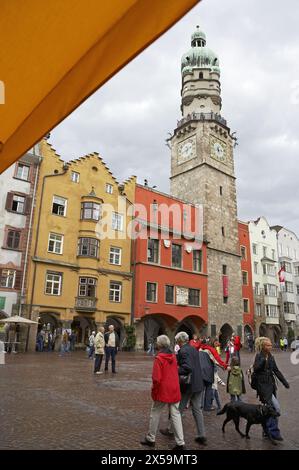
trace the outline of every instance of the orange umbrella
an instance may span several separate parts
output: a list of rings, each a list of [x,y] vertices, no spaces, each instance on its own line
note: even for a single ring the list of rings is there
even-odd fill
[[[200,0],[39,0],[1,0],[0,23],[0,173],[4,170],[28,150],[119,70],[176,22]]]

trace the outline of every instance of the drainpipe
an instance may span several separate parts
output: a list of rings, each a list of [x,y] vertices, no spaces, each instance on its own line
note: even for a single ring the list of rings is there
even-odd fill
[[[36,233],[37,234],[35,242],[34,255],[32,256],[36,257],[37,251],[38,242],[38,238],[42,208],[43,198],[46,179],[47,178],[60,176],[64,175],[67,171],[69,167],[67,163],[66,162],[63,166],[63,171],[60,173],[54,173],[43,176],[42,191],[41,189],[40,203],[38,215],[38,219]],[[29,309],[30,313],[30,319],[32,319],[32,309],[34,293],[36,277],[36,263],[34,263],[34,267],[33,280]],[[26,350],[28,349],[29,335],[29,328],[28,331],[26,346]]]
[[[31,234],[34,209],[36,194],[37,184],[39,173],[40,165],[43,157],[39,157],[39,159],[35,177],[33,193],[32,198],[32,203],[31,207],[29,225],[26,246],[24,264],[22,280],[20,299],[19,311],[19,315],[21,316],[22,304],[22,299],[24,298],[25,284],[25,279],[28,261],[28,257],[30,241]]]

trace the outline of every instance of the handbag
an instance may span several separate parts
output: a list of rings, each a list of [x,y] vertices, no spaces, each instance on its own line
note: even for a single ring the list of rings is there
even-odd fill
[[[187,375],[179,375],[179,383],[183,385],[190,385],[191,383],[192,378],[192,374],[191,372]]]

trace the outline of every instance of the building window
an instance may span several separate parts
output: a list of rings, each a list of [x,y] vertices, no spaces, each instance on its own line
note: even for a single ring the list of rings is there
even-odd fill
[[[220,186],[220,196],[224,195],[223,194],[223,188],[224,187]]]
[[[147,252],[147,261],[153,263],[159,263],[159,240],[157,239],[150,239],[149,237],[148,241]]]
[[[7,248],[16,249],[16,250],[20,248],[21,232],[21,231],[12,230],[8,230],[7,235],[6,242],[6,246]]]
[[[172,267],[181,268],[182,262],[182,246],[177,244],[172,244]]]
[[[193,271],[200,272],[202,271],[202,251],[200,250],[193,250]]]
[[[75,183],[79,183],[80,178],[80,174],[78,172],[72,171],[71,174],[71,181]]]
[[[255,284],[255,295],[260,295],[260,285],[257,281]]]
[[[46,284],[45,293],[51,295],[61,295],[62,279],[62,273],[54,272],[47,272],[46,275]]]
[[[27,181],[29,180],[30,166],[22,164],[23,163],[17,163],[16,166],[17,166],[16,170],[15,177],[22,180]]]
[[[254,273],[257,274],[258,274],[258,262],[254,262]]]
[[[296,285],[297,293],[298,296],[299,294],[299,285]]]
[[[99,242],[100,241],[95,238],[79,238],[78,243],[78,256],[84,256],[98,258]]]
[[[275,251],[276,250],[272,249],[272,258],[275,262]]]
[[[14,270],[7,269],[4,269],[0,270],[0,287],[4,288],[8,288],[12,289],[15,287],[16,271]]]
[[[223,297],[223,303],[226,304],[228,303],[228,297],[224,296]]]
[[[243,285],[248,285],[248,272],[246,271],[242,271],[242,281]]]
[[[188,304],[191,306],[200,306],[200,290],[198,289],[189,289],[188,294]]]
[[[95,278],[87,277],[80,277],[79,280],[79,288],[78,293],[79,297],[88,297],[95,298],[96,296],[96,287],[97,281]]]
[[[265,314],[267,317],[278,318],[279,316],[277,305],[266,305],[265,308]]]
[[[170,285],[166,285],[165,288],[165,303],[172,304],[174,304],[174,286]]]
[[[81,220],[90,220],[99,221],[101,216],[101,205],[97,203],[91,202],[84,202],[82,203],[81,204]]]
[[[223,238],[225,235],[225,231],[224,226],[221,227],[222,234]]]
[[[294,293],[293,283],[288,281],[285,281],[285,292],[292,293]]]
[[[261,304],[257,303],[256,306],[256,315],[260,317],[261,315]]]
[[[267,257],[267,247],[263,246],[263,256],[266,257]]]
[[[249,311],[249,300],[247,299],[243,299],[243,311],[244,313],[248,313]]]
[[[223,275],[227,275],[227,266],[226,265],[222,265],[222,273]]]
[[[116,212],[113,212],[112,215],[112,228],[113,230],[122,231],[123,229],[123,215]]]
[[[284,302],[284,313],[295,314],[295,304],[290,302]]]
[[[113,187],[112,185],[107,183],[106,186],[106,193],[111,194],[113,193]]]
[[[281,267],[284,267],[286,272],[288,273],[292,273],[292,269],[291,264],[292,263],[285,262],[281,263]]]
[[[146,301],[149,302],[157,302],[157,283],[146,282]]]
[[[67,200],[61,197],[55,196],[53,198],[52,209],[52,213],[58,215],[62,216],[66,216]]]
[[[295,275],[298,276],[299,276],[299,266],[295,266]]]
[[[275,297],[277,297],[277,286],[270,284],[264,284],[264,292],[266,296]]]
[[[252,246],[252,248],[253,254],[257,255],[258,251],[257,244],[253,243]]]
[[[241,247],[241,256],[242,260],[246,260],[247,258],[246,247],[242,246]]]
[[[51,252],[57,254],[62,254],[63,250],[63,235],[56,234],[52,233],[49,234],[48,248],[48,252]]]
[[[275,266],[273,265],[267,264],[263,264],[263,273],[264,275],[275,276],[276,274],[275,270]]]
[[[110,281],[109,298],[110,301],[113,302],[121,302],[122,283],[120,282],[114,281]]]
[[[110,264],[119,265],[121,265],[121,248],[115,247],[110,247],[109,260]]]

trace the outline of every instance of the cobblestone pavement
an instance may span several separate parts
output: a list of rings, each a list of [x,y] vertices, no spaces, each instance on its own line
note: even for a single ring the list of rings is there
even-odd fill
[[[151,401],[150,397],[151,373],[153,358],[141,353],[119,353],[117,357],[118,374],[113,375],[109,373],[97,376],[92,373],[93,361],[88,359],[84,352],[75,352],[60,358],[56,353],[45,353],[6,355],[6,365],[0,366],[0,420],[1,424],[0,449],[100,449],[104,450],[123,449],[143,449],[139,442],[147,430]],[[290,361],[290,353],[277,352],[276,359],[279,367],[290,382],[291,387],[288,391],[280,384],[278,394],[282,409],[280,424],[285,441],[274,447],[262,437],[262,431],[260,425],[251,427],[251,440],[242,439],[236,432],[232,423],[227,424],[225,437],[222,435],[221,428],[224,416],[215,416],[215,412],[205,413],[205,421],[209,446],[204,448],[194,442],[195,427],[190,408],[184,415],[184,428],[187,449],[241,449],[299,449],[299,366],[292,365]],[[156,449],[167,450],[172,448],[174,442],[163,436],[158,434]],[[242,358],[242,365],[244,372],[253,359],[253,355],[244,352]],[[246,401],[255,403],[256,399],[253,391],[247,383],[246,377],[247,390]],[[220,390],[222,404],[227,401],[226,390],[222,386]],[[161,420],[161,427],[167,422],[167,414],[166,409]],[[242,419],[240,429],[245,429],[245,423]],[[225,378],[227,374],[221,371],[220,375]]]

